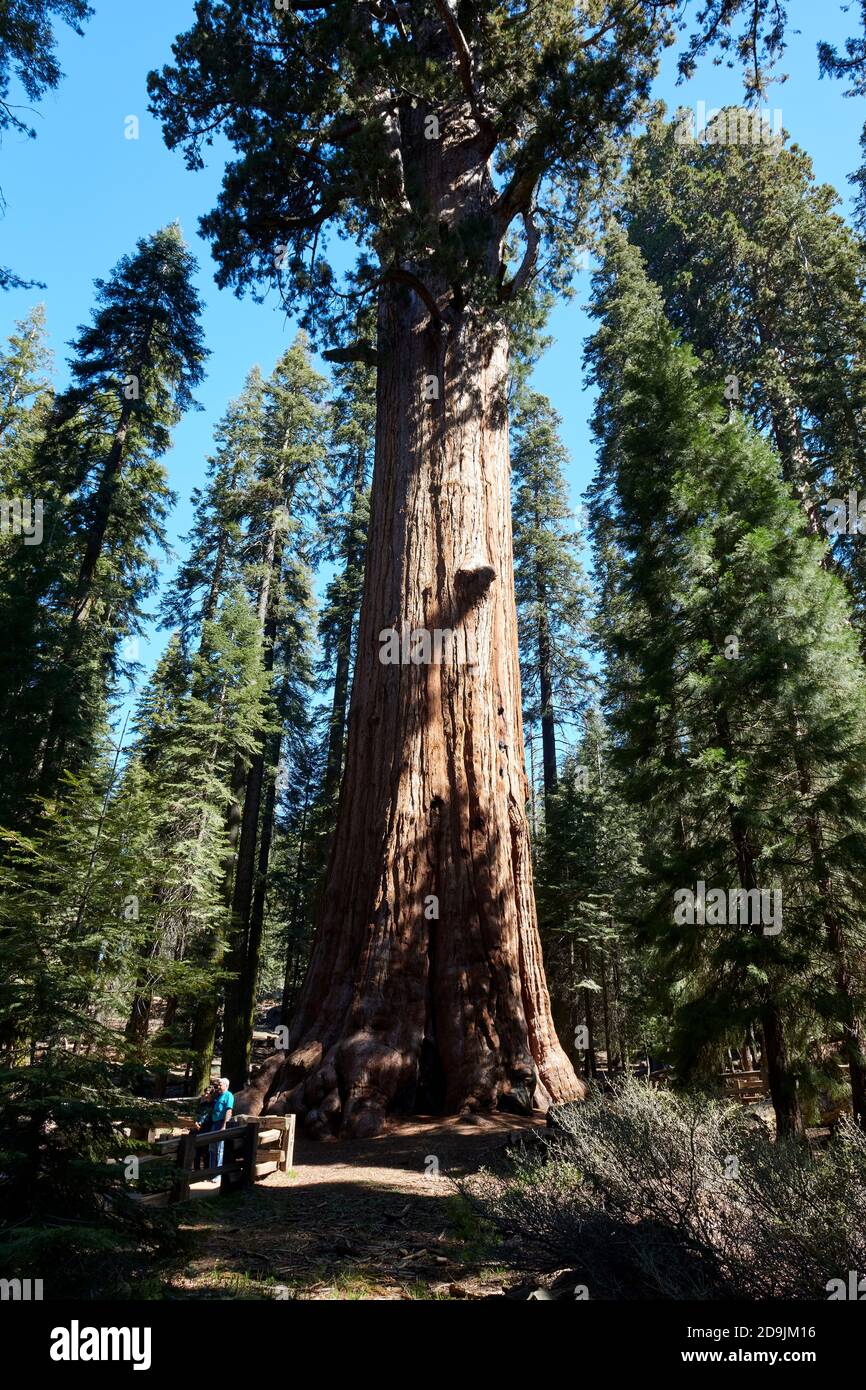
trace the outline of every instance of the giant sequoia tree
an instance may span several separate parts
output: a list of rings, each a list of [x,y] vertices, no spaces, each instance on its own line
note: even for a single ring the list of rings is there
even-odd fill
[[[239,288],[277,279],[288,305],[306,301],[310,324],[331,308],[336,273],[325,257],[329,228],[361,243],[361,266],[351,284],[377,294],[377,433],[368,552],[343,786],[322,915],[293,1030],[294,1050],[259,1078],[247,1104],[303,1111],[310,1132],[374,1133],[389,1110],[413,1106],[419,1085],[449,1110],[504,1105],[522,1109],[578,1094],[580,1087],[552,1029],[532,897],[510,533],[507,418],[508,328],[540,267],[556,283],[613,136],[626,130],[644,97],[676,6],[662,1],[518,4],[421,0],[411,4],[297,0],[269,7],[256,0],[197,0],[195,25],[174,44],[175,63],[151,78],[151,95],[170,147],[182,147],[192,168],[218,132],[236,148],[217,207],[202,221],[217,256],[220,282]],[[433,630],[460,631],[440,662],[380,660],[382,631],[422,632],[414,653],[422,656]],[[716,27],[741,11],[767,12],[766,0],[704,5],[699,21]]]

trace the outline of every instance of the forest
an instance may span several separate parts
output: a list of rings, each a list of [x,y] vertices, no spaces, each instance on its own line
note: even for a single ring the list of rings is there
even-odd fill
[[[172,6],[170,47],[129,32],[150,74],[135,98],[159,135],[162,167],[198,200],[198,227],[169,216],[114,245],[59,352],[51,328],[58,269],[3,246],[0,299],[31,306],[7,317],[0,353],[0,1276],[2,1299],[165,1303],[384,1300],[827,1303],[866,1298],[866,164],[866,3],[842,5],[816,46],[810,0],[197,0]],[[62,113],[78,56],[99,39],[105,0],[0,0],[0,143],[30,161]],[[233,295],[280,333],[279,352],[258,358],[207,325]],[[798,137],[802,111],[820,90],[842,98],[846,123],[812,151]],[[233,383],[200,426],[201,452],[179,443],[213,372]],[[582,296],[587,332],[574,331],[561,374],[548,370],[563,313]],[[121,199],[105,188],[105,206],[67,210],[85,231]],[[826,144],[840,149],[846,182],[825,181]],[[31,217],[9,196],[4,220]]]

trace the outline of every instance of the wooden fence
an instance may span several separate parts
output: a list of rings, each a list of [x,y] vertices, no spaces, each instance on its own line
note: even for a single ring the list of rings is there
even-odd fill
[[[175,1174],[171,1191],[144,1195],[138,1199],[146,1204],[162,1205],[188,1199],[193,1184],[215,1176],[220,1176],[219,1195],[227,1195],[247,1187],[274,1172],[286,1172],[292,1167],[296,1119],[294,1115],[262,1118],[240,1115],[223,1130],[188,1133],[190,1122],[187,1116],[178,1115],[176,1122],[152,1128],[147,1137],[152,1146],[152,1153],[139,1158],[139,1163],[152,1163],[175,1155]],[[217,1167],[195,1168],[196,1154],[224,1143],[223,1162]],[[182,1133],[172,1133],[182,1122],[186,1130]]]
[[[253,1184],[255,1180],[255,1167],[259,1125],[257,1120],[247,1124],[227,1127],[221,1130],[185,1134],[178,1142],[175,1177],[168,1200],[172,1203],[188,1199],[190,1184],[198,1180],[194,1165],[198,1150],[223,1147],[223,1160],[201,1171],[204,1177],[220,1176],[220,1196],[229,1195]]]

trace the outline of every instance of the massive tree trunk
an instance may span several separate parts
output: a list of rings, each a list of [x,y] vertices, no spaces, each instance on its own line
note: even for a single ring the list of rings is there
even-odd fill
[[[420,1091],[450,1112],[501,1106],[525,1111],[583,1092],[553,1030],[532,894],[512,563],[506,394],[507,336],[504,327],[462,311],[437,324],[421,295],[392,284],[383,291],[380,305],[376,452],[367,565],[350,714],[346,768],[323,908],[310,966],[292,1028],[293,1052],[267,1064],[238,1103],[247,1109],[304,1113],[308,1133],[366,1135],[379,1131],[388,1112],[413,1108]],[[433,661],[388,663],[385,630],[428,633]],[[436,646],[435,630],[455,633]],[[424,638],[410,644],[423,657]]]

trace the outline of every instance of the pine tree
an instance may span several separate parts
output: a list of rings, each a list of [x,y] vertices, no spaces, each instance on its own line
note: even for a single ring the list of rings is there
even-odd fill
[[[760,1020],[770,1088],[781,1135],[802,1132],[802,1116],[796,1086],[807,1020],[821,1014],[850,1062],[855,1114],[862,1116],[863,1036],[862,929],[854,910],[864,873],[866,690],[844,588],[823,565],[825,543],[804,530],[800,505],[782,478],[779,456],[737,414],[725,410],[719,385],[704,385],[693,352],[678,343],[634,248],[615,236],[596,289],[595,308],[602,321],[588,356],[600,393],[594,425],[601,451],[591,510],[601,560],[613,551],[618,563],[604,567],[603,620],[616,757],[632,800],[646,806],[652,833],[647,856],[657,888],[656,906],[646,925],[668,971],[682,1052],[691,1056]],[[726,924],[719,898],[733,889],[779,894],[780,929]],[[694,882],[720,893],[697,908],[699,931],[671,912],[671,896]]]
[[[264,449],[264,380],[257,366],[249,373],[240,396],[230,403],[215,431],[216,450],[207,463],[207,486],[193,490],[194,521],[190,532],[183,540],[188,550],[170,590],[162,597],[161,614],[163,625],[181,633],[187,651],[192,648],[205,620],[212,620],[223,597],[244,580],[246,514],[250,507],[249,492]]]
[[[204,620],[198,652],[188,660],[179,636],[175,633],[139,703],[136,715],[134,754],[128,773],[145,804],[151,806],[152,836],[144,862],[150,866],[145,894],[137,894],[149,925],[140,937],[135,983],[126,1034],[141,1068],[154,1059],[148,1035],[154,997],[159,994],[171,1001],[176,1048],[192,1032],[192,1066],[197,1087],[209,1081],[212,1048],[200,1047],[196,1028],[201,1026],[200,1000],[217,996],[224,976],[220,972],[222,949],[229,934],[229,906],[224,888],[227,853],[226,809],[232,794],[231,780],[236,756],[252,756],[267,701],[267,683],[261,660],[258,628],[244,592],[236,589],[224,597],[213,617]]]
[[[866,94],[866,0],[860,0],[860,14],[863,33],[845,40],[844,55],[828,42],[819,42],[818,55],[821,74],[841,79],[850,84],[844,95],[854,97]],[[850,180],[857,190],[857,207],[858,219],[861,229],[866,222],[866,123],[860,141],[864,159],[859,169],[852,174]]]
[[[49,807],[28,836],[5,830],[0,880],[0,1146],[5,1177],[0,1196],[0,1262],[5,1276],[47,1275],[54,1291],[120,1293],[133,1270],[169,1242],[170,1230],[155,1223],[148,1209],[132,1201],[126,1189],[131,1127],[147,1128],[158,1116],[119,1084],[129,1047],[116,1025],[118,1000],[128,977],[128,959],[147,925],[147,910],[133,911],[140,899],[146,905],[142,881],[159,872],[152,858],[153,807],[131,793],[131,781],[120,774],[120,745],[102,745],[86,772],[65,782],[62,800]]]
[[[561,421],[547,398],[527,389],[519,393],[512,421],[512,516],[516,593],[522,681],[526,718],[530,729],[541,726],[543,783],[545,801],[557,786],[556,721],[576,723],[587,709],[590,674],[585,652],[588,617],[588,589],[583,572],[565,475],[569,456],[559,436]]]
[[[265,449],[264,383],[259,368],[251,370],[241,395],[230,404],[215,433],[217,447],[208,464],[207,487],[193,492],[194,522],[191,533],[185,538],[189,553],[180,567],[175,585],[162,601],[162,623],[179,631],[185,651],[204,654],[205,625],[214,620],[222,605],[239,588],[246,588],[248,518],[253,506],[251,492]],[[227,798],[223,809],[225,849],[222,865],[221,895],[225,918],[219,931],[211,932],[197,947],[198,960],[209,976],[194,1006],[191,1028],[192,1081],[199,1090],[209,1082],[224,980],[220,971],[227,940],[248,759],[254,751],[253,746],[235,749]]]
[[[537,851],[537,889],[539,920],[544,941],[558,1033],[567,1039],[570,1052],[590,1076],[597,1073],[599,1042],[606,1052],[607,1066],[628,1067],[631,1048],[641,1036],[642,1009],[635,999],[635,925],[642,905],[643,879],[640,862],[641,843],[638,813],[623,800],[616,771],[610,766],[607,734],[600,716],[594,709],[587,716],[585,732],[574,752],[565,761],[563,772],[550,799]]]
[[[50,379],[52,358],[45,344],[45,310],[40,304],[18,325],[9,339],[7,350],[0,355],[0,504],[4,510],[0,522],[0,595],[10,592],[15,583],[14,572],[20,553],[20,536],[23,531],[30,545],[38,543],[43,532],[42,499],[31,492],[34,454],[43,436],[53,397]]]
[[[246,570],[260,632],[264,668],[271,679],[274,698],[280,685],[277,662],[280,647],[288,640],[292,660],[298,656],[286,629],[297,618],[299,594],[301,611],[311,603],[298,562],[303,516],[308,512],[325,453],[325,381],[312,367],[307,337],[302,333],[278,364],[264,388],[264,447],[249,493],[248,563]],[[280,724],[287,711],[277,701],[277,729],[263,729],[247,769],[233,888],[231,942],[226,964],[231,976],[226,986],[222,1064],[234,1087],[242,1087],[248,1076],[255,991],[261,948],[263,911],[254,909],[256,881],[266,878],[274,811],[274,794],[267,788],[279,765],[282,736]]]
[[[9,337],[7,350],[0,355],[0,484],[4,498],[18,494],[20,484],[26,475],[34,447],[44,429],[53,394],[51,386],[52,356],[45,343],[46,331],[45,308],[38,304],[26,318],[16,324],[16,331]]]
[[[725,378],[724,394],[773,440],[787,479],[801,496],[809,528],[816,534],[827,533],[826,503],[860,487],[866,465],[866,251],[838,213],[839,198],[829,186],[816,183],[809,156],[755,123],[755,114],[741,108],[724,108],[710,124],[703,139],[695,139],[682,117],[671,124],[657,118],[636,145],[625,198],[625,219],[631,240],[645,253],[649,273],[662,290],[668,316],[706,364],[707,380]],[[835,561],[850,578],[862,625],[866,596],[866,562],[855,539],[834,542]]]
[[[198,322],[200,302],[190,279],[195,265],[175,225],[139,242],[136,253],[121,260],[108,282],[97,281],[97,308],[90,326],[82,328],[73,343],[72,385],[58,396],[32,464],[33,491],[44,496],[45,544],[29,550],[19,544],[15,584],[0,597],[0,631],[13,656],[0,690],[0,725],[4,732],[4,816],[22,817],[31,796],[52,797],[57,791],[62,771],[85,767],[102,722],[109,684],[118,666],[120,641],[138,631],[143,602],[156,583],[152,547],[162,543],[164,518],[171,499],[160,457],[169,446],[172,428],[192,402],[192,389],[202,378],[203,347]]]
[[[335,370],[337,394],[332,406],[330,463],[333,479],[320,525],[323,533],[322,560],[335,566],[335,572],[326,589],[318,629],[326,668],[331,672],[331,706],[327,734],[327,751],[320,801],[326,815],[333,816],[343,767],[355,640],[362,593],[369,513],[369,483],[374,444],[375,416],[375,372],[365,363],[350,363]]]

